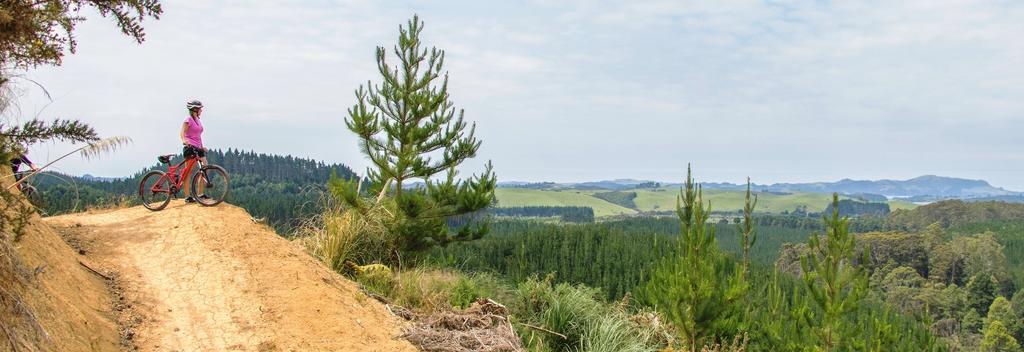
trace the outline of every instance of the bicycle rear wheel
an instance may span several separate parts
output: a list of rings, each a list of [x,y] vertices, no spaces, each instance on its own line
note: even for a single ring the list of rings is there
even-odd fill
[[[160,171],[150,171],[141,179],[138,192],[143,205],[148,209],[152,211],[158,211],[164,209],[170,201],[172,194],[170,181],[164,172]]]
[[[192,179],[190,187],[191,193],[195,198],[198,203],[204,206],[214,206],[224,201],[229,191],[229,179],[226,170],[219,166],[215,165],[207,165],[200,169]]]

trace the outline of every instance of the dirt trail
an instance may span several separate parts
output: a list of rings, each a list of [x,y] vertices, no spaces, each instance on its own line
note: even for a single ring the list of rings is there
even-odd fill
[[[376,301],[365,297],[353,283],[328,270],[293,244],[277,236],[267,226],[254,224],[245,210],[226,204],[210,208],[176,202],[163,211],[151,212],[141,207],[61,216],[45,219],[85,250],[87,260],[99,270],[116,273],[124,296],[130,305],[134,345],[144,351],[415,351],[408,342],[399,338],[401,323]]]

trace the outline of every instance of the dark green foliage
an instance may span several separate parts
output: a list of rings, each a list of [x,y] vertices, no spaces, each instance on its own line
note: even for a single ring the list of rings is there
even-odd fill
[[[66,50],[75,53],[76,43],[73,33],[75,26],[86,19],[79,12],[85,8],[95,8],[103,17],[112,16],[123,33],[140,43],[144,40],[144,32],[141,23],[147,17],[158,18],[163,12],[158,0],[7,0],[0,3],[0,66],[31,67],[46,64],[59,64]]]
[[[474,213],[493,204],[496,178],[489,163],[484,173],[464,180],[456,180],[456,167],[466,160],[474,157],[482,142],[475,138],[475,124],[467,127],[461,109],[455,117],[456,110],[448,94],[448,76],[443,70],[444,52],[435,48],[421,48],[420,35],[424,24],[415,16],[406,27],[399,27],[400,35],[394,52],[399,64],[392,66],[386,62],[385,47],[377,47],[377,63],[382,80],[380,84],[369,84],[356,90],[356,102],[345,121],[348,129],[359,137],[360,149],[373,165],[366,176],[369,186],[367,195],[360,194],[361,187],[355,182],[331,182],[330,188],[333,195],[362,213],[372,206],[391,207],[390,230],[395,234],[397,249],[406,252],[418,252],[436,245],[442,246],[454,241],[467,241],[481,238],[488,230],[487,218],[471,221],[453,232],[448,226],[446,218]],[[404,188],[410,181],[425,181],[425,187]],[[386,200],[377,195],[388,195]]]
[[[971,277],[980,274],[994,278],[1001,291],[1012,292],[1012,278],[1008,270],[1004,247],[997,240],[993,233],[987,232],[986,233],[967,235],[959,235],[947,242],[934,246],[930,254],[930,278],[934,280],[948,284],[965,285]]]
[[[451,295],[450,302],[455,308],[465,309],[482,296],[479,291],[480,291],[475,281],[467,277],[459,277],[459,279],[451,289]]]
[[[879,194],[867,193],[854,193],[845,195],[853,199],[856,199],[863,202],[872,202],[885,203],[889,201],[888,197]]]
[[[858,245],[854,257],[861,256],[860,248],[867,247],[873,248],[867,261],[868,268],[871,272],[872,295],[903,314],[933,319],[936,331],[950,343],[962,349],[975,350],[980,347],[982,329],[988,307],[997,295],[1008,295],[1016,290],[1015,278],[1019,279],[1021,246],[1024,242],[1019,235],[1024,227],[1024,220],[991,220],[978,223],[965,223],[943,230],[940,223],[927,226],[919,233],[905,233],[901,231],[874,232],[857,235]],[[806,246],[792,245],[785,248],[779,261],[779,269],[798,274],[792,264],[796,258],[808,252]],[[975,276],[989,278],[970,284],[971,278]],[[1012,335],[1016,330],[1008,326]],[[967,217],[960,221],[971,221]]]
[[[771,265],[777,260],[783,247],[787,243],[802,242],[806,240],[808,232],[805,230],[783,226],[763,225],[757,221],[758,217],[754,217],[757,233],[756,246],[751,246],[749,250],[750,263],[765,265]],[[681,229],[679,221],[671,218],[633,218],[623,220],[604,222],[604,226],[630,233],[642,234],[643,233],[652,234],[674,235],[679,233]],[[727,225],[717,224],[716,229],[716,241],[722,251],[738,258],[743,258],[742,231],[734,225]]]
[[[997,202],[964,202],[955,200],[938,202],[919,207],[910,211],[896,211],[888,218],[888,227],[921,230],[933,224],[945,230],[945,239],[990,233],[1002,247],[1007,263],[1006,268],[1017,286],[1024,286],[1024,236],[1018,235],[1024,231],[1024,204]],[[966,247],[966,243],[957,243],[954,247],[960,248]],[[991,253],[983,253],[978,256],[991,256]],[[959,283],[964,285],[966,278]],[[991,247],[985,245],[980,247]]]
[[[934,226],[921,233],[879,232],[858,235],[852,262],[863,260],[861,248],[872,247],[869,269],[878,282],[871,297],[865,298],[857,312],[850,325],[870,327],[870,331],[902,331],[902,335],[915,336],[915,342],[889,342],[895,350],[918,350],[915,345],[925,346],[940,345],[922,322],[932,319],[947,341],[960,341],[960,349],[976,350],[982,338],[969,335],[981,331],[984,317],[970,309],[965,309],[968,295],[965,288],[970,276],[965,277],[959,287],[930,277],[938,267],[942,271],[947,250],[957,249],[963,252],[959,276],[968,268],[988,263],[998,263],[999,251],[987,238],[992,236],[1002,242],[1017,240],[1024,227],[1024,222],[1007,220],[960,225],[944,231]],[[473,244],[472,250],[460,246],[449,247],[450,261],[470,270],[489,270],[507,274],[510,263],[530,263],[525,272],[547,273],[557,271],[560,280],[601,287],[607,292],[635,291],[628,288],[620,291],[616,282],[621,276],[604,277],[602,273],[589,272],[588,276],[567,278],[563,273],[583,273],[582,269],[568,269],[578,262],[583,266],[601,260],[589,255],[580,261],[559,257],[558,252],[544,249],[563,246],[580,249],[585,243],[569,244],[574,238],[603,247],[627,238],[634,239],[657,234],[658,250],[651,250],[655,256],[674,255],[672,241],[681,228],[679,220],[664,218],[632,218],[585,225],[564,225],[501,221],[495,224],[492,236]],[[803,288],[803,282],[788,275],[778,275],[781,287],[769,287],[772,272],[757,267],[773,263],[784,243],[806,241],[807,231],[785,227],[761,226],[756,246],[751,248],[752,271],[750,276],[752,293],[746,298],[755,309],[743,318],[751,335],[751,350],[790,350],[803,343],[810,331],[792,326],[802,315],[788,312],[804,310],[817,317],[822,316],[811,303]],[[741,237],[735,225],[717,226],[718,246],[737,258],[741,257]],[[602,272],[613,273],[648,272],[652,261],[622,260],[623,265],[637,266]],[[889,316],[894,320],[876,329],[866,322],[870,316],[883,317]],[[791,261],[799,270],[799,257],[806,252],[806,244],[788,247],[805,249],[793,251]],[[1005,246],[1006,265],[1012,267],[1016,257],[1009,249],[1022,247]],[[615,235],[595,242],[587,233],[611,232]],[[626,257],[646,254],[644,250],[612,249],[612,252],[626,252]],[[628,244],[650,248],[653,240],[646,244],[642,241],[632,241]],[[996,273],[1007,270],[999,265],[985,269]],[[531,238],[523,252],[519,250],[527,235]],[[992,235],[976,234],[992,230]],[[850,219],[851,225],[863,219]],[[488,246],[504,248],[500,252]],[[891,312],[885,313],[885,306],[891,307]],[[760,308],[777,307],[761,312]],[[615,300],[620,294],[607,296]]]
[[[599,192],[592,194],[592,196],[623,207],[633,209],[638,209],[634,201],[637,196],[637,192],[631,192],[611,191],[609,192]]]
[[[927,317],[903,316],[881,304],[874,303],[869,305],[863,305],[852,319],[852,324],[857,335],[854,344],[846,346],[840,346],[835,350],[844,351],[855,351],[859,350],[878,351],[903,351],[907,352],[918,351],[948,351],[947,345],[939,340],[928,327],[932,323]]]
[[[495,216],[502,217],[558,217],[562,222],[583,223],[592,223],[595,219],[593,209],[589,207],[567,206],[527,206],[523,207],[497,207],[489,209],[489,212]]]
[[[773,279],[767,282],[755,280],[750,285],[758,288],[749,299],[754,301],[744,320],[756,322],[750,328],[754,337],[752,350],[803,350],[814,345],[814,350],[837,351],[921,351],[944,350],[946,346],[937,339],[929,329],[930,320],[928,316],[903,315],[884,304],[869,297],[867,267],[855,264],[857,243],[848,230],[848,219],[839,217],[837,210],[824,220],[827,236],[823,239],[816,234],[812,236],[807,246],[790,246],[796,249],[789,260],[799,257],[804,278],[798,284],[778,273],[771,275]],[[905,275],[892,275],[887,282],[892,289],[920,284],[923,279],[911,268],[904,268]],[[859,262],[869,262],[869,252],[865,252]],[[761,274],[752,278],[768,276]]]
[[[750,336],[749,351],[793,351],[814,350],[824,345],[810,324],[797,323],[808,318],[816,321],[823,318],[822,312],[813,301],[800,278],[774,272],[770,268],[754,265],[750,274],[750,290],[741,303],[747,307],[737,319],[739,328]],[[867,299],[860,304],[856,310],[846,317],[853,342],[836,350],[893,351],[944,351],[946,346],[931,333],[926,318],[910,315],[903,315],[890,309],[883,303]]]
[[[967,334],[976,333],[980,332],[983,326],[983,320],[981,315],[974,309],[969,308],[963,318],[961,322],[961,327],[964,333]]]
[[[490,235],[478,241],[454,244],[447,247],[434,249],[429,255],[430,260],[472,271],[489,271],[508,276],[519,281],[533,273],[545,274],[554,272],[556,282],[582,283],[589,286],[601,288],[608,299],[619,299],[643,280],[643,274],[649,271],[652,264],[667,255],[675,253],[675,241],[681,228],[679,220],[665,218],[633,218],[594,224],[556,224],[519,220],[499,220],[492,224]],[[750,249],[751,262],[755,265],[770,265],[774,263],[784,243],[803,241],[808,236],[804,231],[781,227],[758,227],[758,244]],[[721,250],[738,258],[742,255],[741,236],[736,225],[716,225],[717,242]]]
[[[934,223],[939,223],[943,228],[947,228],[965,224],[1004,220],[1017,220],[1024,219],[1024,204],[991,201],[979,202],[966,202],[959,200],[946,200],[924,205],[911,210],[898,210],[893,212],[888,219],[889,226],[894,229],[921,230]]]
[[[515,188],[526,189],[551,189],[555,188],[559,186],[559,184],[552,182],[539,182],[535,183],[510,184],[504,184],[499,187],[504,188],[510,188],[517,189]]]
[[[777,226],[812,231],[821,231],[825,229],[819,217],[813,216],[783,215],[773,214],[760,214],[755,218],[759,226]],[[881,231],[887,229],[885,218],[871,217],[860,217],[851,219],[848,224],[850,230],[856,233],[874,231]]]
[[[675,250],[674,236],[638,232],[629,232],[596,224],[552,224],[520,220],[516,221],[496,221],[492,226],[490,235],[478,241],[454,244],[446,247],[433,249],[428,256],[431,261],[472,271],[490,271],[506,276],[517,282],[521,281],[532,275],[554,273],[554,282],[580,283],[603,289],[605,297],[616,300],[643,281],[645,272],[656,261]]]
[[[430,260],[471,271],[487,271],[499,273],[518,283],[533,274],[555,273],[551,278],[553,283],[585,284],[600,288],[607,299],[618,300],[627,292],[636,292],[635,286],[646,281],[646,275],[659,259],[675,255],[677,247],[675,241],[681,228],[679,220],[659,218],[636,218],[593,224],[549,224],[533,221],[495,221],[491,234],[481,240],[432,249]],[[808,328],[795,324],[805,313],[821,316],[811,304],[802,280],[795,276],[773,273],[771,267],[783,242],[806,241],[807,233],[800,230],[776,227],[758,227],[758,242],[751,249],[750,292],[739,305],[749,307],[738,320],[736,330],[748,332],[750,336],[750,351],[782,351],[799,350],[816,345]],[[885,340],[874,340],[894,346],[891,350],[917,351],[940,345],[922,322],[923,317],[885,312],[885,304],[866,299],[851,325],[866,327],[863,334],[873,331],[895,331],[906,338],[893,341],[891,333]],[[735,225],[716,226],[719,247],[737,258],[741,256],[740,236]],[[940,302],[952,293],[940,291],[924,298],[930,302]],[[875,329],[873,318],[892,320]],[[545,334],[521,330],[537,337]]]
[[[1024,289],[1019,289],[1012,297],[1010,301],[1012,314],[1012,319],[1015,323],[1015,326],[1009,327],[1012,328],[1013,335],[1018,342],[1024,342]]]
[[[636,189],[656,189],[661,188],[662,184],[658,182],[648,181],[649,182],[644,182],[637,184],[632,188]]]
[[[805,314],[809,314],[811,309],[807,304],[802,282],[796,277],[780,273],[761,266],[754,266],[750,276],[751,289],[747,299],[748,310],[744,311],[743,321],[750,336],[752,351],[797,351],[814,344],[807,340],[811,333],[806,329],[805,324],[798,324]]]
[[[956,225],[948,229],[949,235],[958,238],[963,236],[984,233],[992,233],[997,242],[1002,245],[1003,254],[1006,260],[1006,270],[1012,279],[1014,286],[1019,288],[1024,287],[1024,236],[1020,235],[1024,232],[1024,218],[1014,220],[999,220],[981,221]],[[992,256],[989,252],[981,256]]]
[[[870,232],[856,235],[857,243],[853,257],[855,264],[862,265],[860,258],[864,257],[864,250],[870,248],[867,265],[869,269],[880,268],[890,263],[895,263],[899,265],[912,268],[922,277],[929,277],[929,254],[930,250],[923,234],[911,234],[900,232]]]
[[[867,216],[883,217],[888,215],[890,212],[889,204],[885,203],[863,202],[850,199],[844,199],[839,201],[838,206],[840,216],[852,217]],[[824,214],[831,214],[834,204],[830,203],[824,210]]]
[[[990,274],[980,273],[972,277],[966,286],[968,293],[967,307],[976,311],[982,316],[986,316],[990,306],[995,299],[997,295],[996,289],[997,285],[996,281]]]

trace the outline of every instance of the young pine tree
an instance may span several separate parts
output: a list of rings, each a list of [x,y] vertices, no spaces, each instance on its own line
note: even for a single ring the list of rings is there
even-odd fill
[[[853,266],[852,259],[855,246],[855,239],[848,229],[848,218],[839,216],[838,195],[833,193],[833,204],[831,217],[823,217],[826,227],[826,237],[823,242],[817,233],[812,234],[808,248],[809,252],[801,257],[801,267],[804,273],[803,280],[813,302],[821,309],[821,319],[809,315],[805,316],[805,323],[812,327],[819,340],[824,351],[834,351],[853,344],[857,327],[847,323],[849,314],[855,312],[868,291],[868,276],[863,266]],[[865,248],[865,260],[869,255],[870,249]]]
[[[476,155],[481,143],[475,136],[475,124],[470,126],[464,121],[462,109],[457,112],[448,94],[448,75],[443,69],[444,52],[436,48],[424,49],[420,37],[424,23],[415,16],[406,27],[399,26],[400,35],[393,51],[398,64],[389,64],[384,47],[378,47],[376,52],[377,64],[382,80],[379,84],[369,84],[356,90],[357,102],[349,111],[346,127],[358,136],[361,150],[373,165],[366,176],[371,195],[368,199],[361,192],[360,182],[332,180],[332,192],[350,206],[358,209],[386,205],[391,218],[387,221],[398,251],[418,252],[431,246],[481,238],[487,231],[487,219],[471,222],[455,231],[449,229],[446,219],[456,216],[472,214],[492,204],[495,200],[496,177],[489,162],[484,173],[462,180],[456,180],[456,167]],[[407,188],[411,181],[425,181],[422,187]]]
[[[671,320],[679,330],[682,343],[688,351],[698,351],[702,346],[714,344],[721,338],[727,339],[738,333],[735,319],[739,312],[736,301],[744,296],[748,286],[739,269],[730,267],[729,263],[719,251],[716,241],[715,228],[706,224],[710,214],[710,204],[704,205],[700,188],[694,184],[689,166],[685,187],[677,201],[677,213],[682,226],[677,255],[663,260],[653,271],[648,282],[641,289],[641,298]]]
[[[742,222],[737,225],[741,237],[742,259],[742,274],[746,277],[749,273],[749,267],[750,263],[749,254],[750,248],[756,243],[757,235],[754,223],[753,215],[757,202],[757,195],[752,196],[750,179],[748,177],[744,205]]]

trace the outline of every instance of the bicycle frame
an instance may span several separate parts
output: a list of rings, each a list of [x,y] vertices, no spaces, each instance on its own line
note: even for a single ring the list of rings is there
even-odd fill
[[[189,175],[197,163],[199,163],[201,168],[202,164],[198,157],[188,157],[183,160],[173,167],[169,165],[166,173],[155,183],[151,189],[152,192],[167,192],[176,195],[183,185],[185,179],[184,175]],[[171,185],[171,190],[163,190],[159,188],[164,178],[169,178],[169,182]]]

